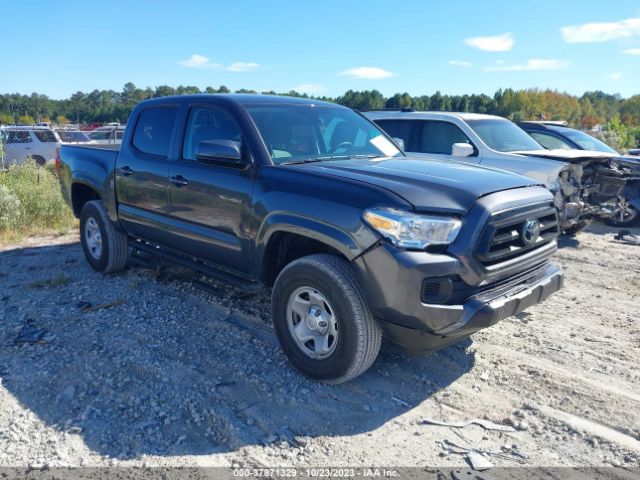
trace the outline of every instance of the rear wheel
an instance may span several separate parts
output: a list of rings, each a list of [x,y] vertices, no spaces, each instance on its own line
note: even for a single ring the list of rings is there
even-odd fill
[[[107,273],[122,270],[126,265],[128,257],[128,246],[126,234],[116,229],[114,225],[109,219],[105,208],[102,202],[98,200],[86,202],[82,209],[80,219],[80,233],[83,250],[86,258],[91,267],[100,272]]]
[[[288,265],[279,275],[274,286],[272,296],[272,313],[275,329],[282,349],[293,365],[308,376],[330,383],[340,383],[353,379],[368,369],[377,357],[381,342],[381,332],[370,312],[355,275],[348,262],[336,256],[327,254],[315,254],[297,260]]]

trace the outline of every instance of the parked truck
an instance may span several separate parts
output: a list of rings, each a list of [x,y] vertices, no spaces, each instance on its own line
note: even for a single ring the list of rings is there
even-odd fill
[[[545,299],[562,286],[563,273],[549,260],[557,248],[558,221],[552,195],[535,181],[518,175],[475,166],[409,159],[379,127],[351,109],[313,100],[257,95],[191,95],[144,100],[132,113],[120,146],[61,146],[57,165],[63,195],[80,221],[81,243],[88,263],[98,272],[113,272],[125,268],[130,248],[150,252],[245,289],[272,288],[272,320],[282,349],[293,365],[312,378],[334,383],[346,381],[364,372],[375,361],[383,335],[413,352],[428,352],[451,344]]]

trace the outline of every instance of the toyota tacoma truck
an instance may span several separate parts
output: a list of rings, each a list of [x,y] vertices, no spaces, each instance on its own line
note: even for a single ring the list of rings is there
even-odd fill
[[[272,319],[281,348],[294,366],[311,377],[334,384],[350,380],[369,368],[379,352],[382,335],[413,352],[429,352],[448,345],[541,301],[561,287],[564,275],[549,259],[557,249],[558,221],[552,195],[536,181],[510,173],[474,166],[410,159],[374,124],[352,109],[320,101],[261,95],[190,95],[145,100],[133,110],[120,146],[62,145],[56,162],[63,195],[80,221],[81,244],[88,262],[97,272],[113,272],[125,268],[130,250],[149,252],[246,289],[272,288]]]

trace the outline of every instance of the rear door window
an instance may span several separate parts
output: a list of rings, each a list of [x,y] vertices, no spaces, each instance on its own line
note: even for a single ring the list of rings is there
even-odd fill
[[[47,130],[34,130],[34,134],[36,137],[40,142],[51,143],[56,143],[57,141],[56,137],[53,131]]]
[[[175,123],[177,115],[177,108],[173,107],[156,107],[146,109],[141,112],[138,118],[133,137],[133,146],[139,151],[143,153],[161,157],[168,157]]]
[[[421,127],[418,137],[418,146],[417,151],[427,153],[451,155],[452,151],[452,147],[454,143],[467,143],[472,145],[470,140],[459,127],[452,123],[441,121],[423,121]]]

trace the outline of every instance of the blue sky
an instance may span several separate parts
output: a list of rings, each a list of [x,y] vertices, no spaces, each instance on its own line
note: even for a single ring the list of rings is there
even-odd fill
[[[182,1],[112,0],[97,2],[66,0],[50,1],[8,0],[1,6],[3,39],[0,57],[0,92],[43,93],[53,98],[63,98],[78,90],[109,89],[120,90],[128,80],[140,87],[163,85],[227,86],[233,90],[243,88],[283,92],[294,89],[317,95],[338,95],[349,89],[378,89],[386,95],[405,91],[413,95],[435,93],[492,93],[499,88],[551,88],[576,94],[598,89],[627,96],[640,93],[640,3],[636,0],[622,0],[593,2],[562,0],[530,2],[502,1],[359,1],[355,0],[291,1]]]

